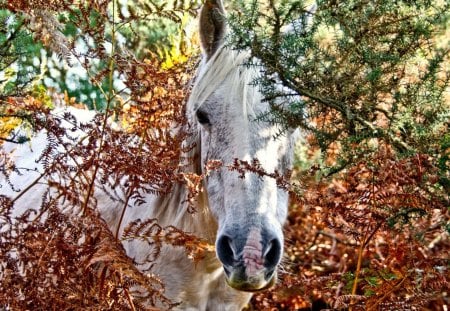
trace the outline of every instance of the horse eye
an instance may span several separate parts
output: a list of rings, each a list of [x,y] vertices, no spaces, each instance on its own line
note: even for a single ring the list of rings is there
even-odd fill
[[[199,123],[203,125],[209,125],[211,124],[207,114],[203,111],[199,110],[196,111],[196,116],[198,120]]]

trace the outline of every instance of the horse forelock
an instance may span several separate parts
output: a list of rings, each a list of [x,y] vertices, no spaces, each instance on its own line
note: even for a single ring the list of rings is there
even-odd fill
[[[243,105],[241,108],[245,116],[255,116],[254,107],[261,102],[259,91],[252,84],[257,76],[257,72],[254,66],[247,65],[250,55],[249,51],[240,51],[234,50],[224,45],[216,51],[216,53],[208,60],[200,65],[187,105],[187,109],[188,117],[192,118],[192,114],[203,105],[208,98],[220,87],[224,84],[228,84],[228,87],[233,90],[233,94],[240,96],[240,100],[236,102],[223,103],[223,105]]]

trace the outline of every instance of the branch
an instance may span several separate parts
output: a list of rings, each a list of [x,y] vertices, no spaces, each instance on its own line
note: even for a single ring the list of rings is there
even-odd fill
[[[298,93],[299,95],[304,96],[317,102],[327,107],[335,110],[339,112],[349,121],[356,121],[371,132],[374,136],[381,137],[392,143],[397,150],[405,152],[406,151],[411,150],[411,147],[390,132],[384,129],[374,125],[369,121],[360,116],[354,111],[352,111],[351,107],[345,103],[321,96],[305,88],[303,88],[296,84],[293,84],[290,80],[285,77],[283,72],[282,72],[277,65],[274,69],[282,83],[286,87]]]
[[[20,136],[18,140],[11,139],[0,137],[0,141],[3,141],[16,144],[22,144],[26,142],[30,141],[30,138],[24,136]]]

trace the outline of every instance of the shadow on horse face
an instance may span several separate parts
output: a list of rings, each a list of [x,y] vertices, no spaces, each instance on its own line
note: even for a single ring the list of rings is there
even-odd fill
[[[256,159],[266,173],[278,172],[284,174],[292,165],[293,146],[295,138],[292,131],[274,140],[280,129],[277,125],[254,121],[259,114],[267,112],[270,108],[268,103],[264,101],[257,87],[252,84],[258,74],[255,69],[244,65],[248,58],[248,53],[234,51],[224,46],[225,14],[221,1],[207,1],[201,12],[200,21],[200,35],[202,43],[203,61],[188,104],[188,112],[193,122],[197,123],[201,142],[201,160],[203,165],[212,160],[219,160],[224,164],[221,168],[209,173],[205,186],[208,195],[209,207],[218,224],[216,243],[217,256],[223,266],[227,282],[233,288],[243,291],[256,291],[268,288],[276,282],[276,268],[281,261],[283,250],[283,239],[282,226],[286,218],[288,196],[285,191],[277,187],[275,179],[270,177],[248,172],[243,176],[228,168],[236,159],[249,162]]]

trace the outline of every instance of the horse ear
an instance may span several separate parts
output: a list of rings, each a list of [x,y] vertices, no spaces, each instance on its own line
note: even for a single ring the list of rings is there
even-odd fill
[[[206,0],[201,10],[200,15],[200,39],[203,53],[208,60],[217,50],[223,42],[225,36],[226,28],[226,22],[225,11],[221,0]]]

